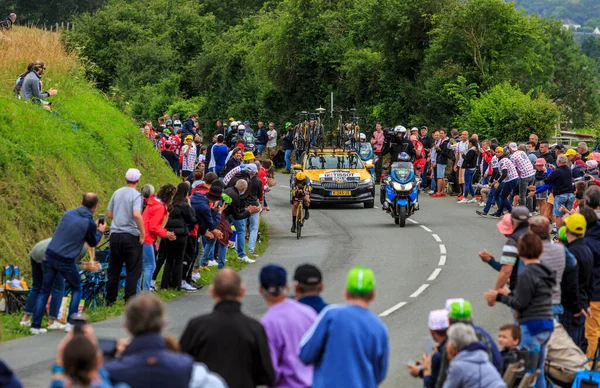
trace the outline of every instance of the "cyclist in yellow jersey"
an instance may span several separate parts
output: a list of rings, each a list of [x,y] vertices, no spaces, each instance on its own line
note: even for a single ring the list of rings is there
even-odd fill
[[[293,200],[292,209],[292,214],[293,224],[291,230],[292,234],[296,232],[297,211],[298,211],[299,201],[303,200],[305,216],[304,214],[304,220],[308,220],[309,218],[310,192],[310,180],[303,171],[299,171],[292,180],[292,196]]]

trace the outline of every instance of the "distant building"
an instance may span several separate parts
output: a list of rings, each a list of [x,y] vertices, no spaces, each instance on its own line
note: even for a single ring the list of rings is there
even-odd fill
[[[581,27],[581,25],[577,23],[570,19],[564,19],[563,22],[563,27],[567,29],[574,30],[580,29]]]
[[[600,27],[596,27],[594,31],[593,32],[594,35],[600,36]]]

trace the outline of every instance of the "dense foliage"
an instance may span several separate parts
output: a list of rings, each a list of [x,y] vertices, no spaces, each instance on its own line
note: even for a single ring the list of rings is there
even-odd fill
[[[596,0],[510,0],[516,3],[517,8],[524,8],[528,14],[537,14],[546,17],[552,17],[566,19],[570,19],[583,25],[590,19],[600,19],[600,3]],[[599,22],[597,20],[591,23]],[[599,27],[600,23],[595,25]]]
[[[582,54],[571,33],[565,30],[560,22],[527,15],[501,0],[339,0],[284,0],[266,3],[245,1],[242,12],[226,2],[191,0],[163,0],[111,0],[93,15],[86,14],[76,19],[77,28],[65,38],[68,47],[77,49],[88,62],[88,75],[138,119],[156,118],[159,114],[200,112],[204,126],[212,126],[215,119],[231,116],[280,122],[292,120],[299,111],[328,105],[330,91],[335,93],[335,109],[355,106],[368,126],[379,120],[389,124],[448,126],[456,122],[467,122],[465,106],[498,85],[512,86],[534,102],[549,101],[560,108],[562,126],[579,128],[592,126],[600,108],[597,64]],[[456,82],[459,76],[474,91],[462,105],[448,90],[448,85]]]

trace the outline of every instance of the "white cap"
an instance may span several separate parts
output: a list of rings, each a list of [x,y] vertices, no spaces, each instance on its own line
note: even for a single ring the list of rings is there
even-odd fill
[[[134,168],[130,168],[126,173],[126,180],[129,182],[137,182],[140,178],[142,174],[141,173],[139,170]]]
[[[598,167],[598,163],[597,161],[592,159],[593,160],[587,160],[586,162],[587,168],[593,169]]]
[[[413,127],[411,130],[411,132],[416,131],[418,132],[420,130],[416,127]]]
[[[429,329],[434,330],[440,330],[447,329],[449,326],[448,310],[441,309],[437,310],[430,311],[428,325]]]
[[[508,146],[510,150],[515,151],[519,150],[518,149],[518,147],[516,143],[512,142],[508,144]]]
[[[450,311],[450,310],[452,303],[457,302],[462,302],[466,301],[462,298],[454,298],[450,299],[447,299],[445,305],[445,309],[446,311]]]

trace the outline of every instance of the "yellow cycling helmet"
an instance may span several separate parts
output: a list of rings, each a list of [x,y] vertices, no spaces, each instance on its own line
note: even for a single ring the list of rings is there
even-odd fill
[[[296,174],[295,176],[297,181],[304,181],[306,178],[306,174],[303,172],[301,171],[297,173]]]

